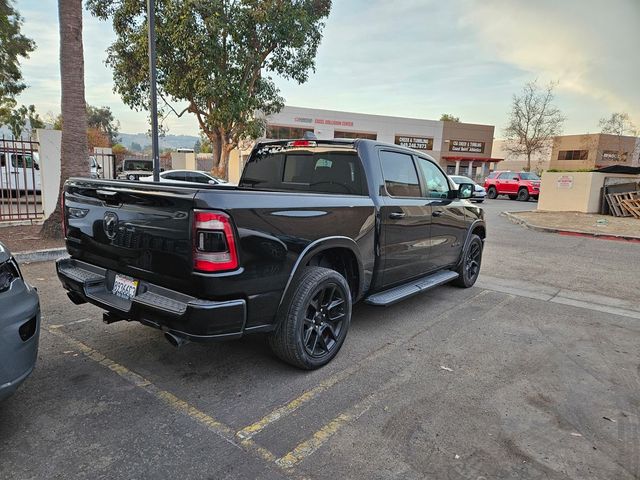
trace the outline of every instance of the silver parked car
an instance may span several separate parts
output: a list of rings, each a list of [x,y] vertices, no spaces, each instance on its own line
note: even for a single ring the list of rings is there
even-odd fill
[[[449,175],[449,178],[455,183],[456,187],[462,183],[469,184],[469,183],[474,185],[474,191],[472,195],[471,201],[478,203],[482,203],[485,199],[487,194],[485,188],[479,185],[474,181],[468,177],[464,176],[456,175]]]
[[[12,394],[18,387],[33,371],[36,361],[38,349],[40,322],[40,306],[37,291],[23,280],[19,267],[7,248],[0,241],[0,402]]]

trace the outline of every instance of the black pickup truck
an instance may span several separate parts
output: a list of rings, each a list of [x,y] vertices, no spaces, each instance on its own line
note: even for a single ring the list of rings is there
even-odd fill
[[[66,243],[70,258],[57,261],[57,274],[73,303],[90,302],[106,310],[103,321],[133,320],[162,330],[171,344],[236,338],[249,333],[267,333],[272,350],[283,360],[304,369],[315,369],[329,362],[342,346],[349,328],[353,303],[360,300],[382,307],[450,281],[463,288],[473,285],[479,274],[485,233],[484,212],[464,199],[471,197],[473,186],[462,184],[456,188],[433,159],[413,150],[369,140],[310,140],[260,141],[253,150],[237,187],[194,186],[72,178],[65,184],[63,200]]]

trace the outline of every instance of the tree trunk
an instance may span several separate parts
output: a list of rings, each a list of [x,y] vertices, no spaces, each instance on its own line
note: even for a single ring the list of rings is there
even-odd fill
[[[227,142],[223,133],[218,130],[211,132],[206,132],[212,146],[213,163],[211,172],[214,176],[228,180],[228,164],[230,153],[233,149]]]
[[[59,10],[61,89],[61,109],[63,122],[62,127],[60,193],[66,180],[72,176],[89,176],[86,108],[84,88],[84,70],[82,28],[82,0],[59,0],[58,4]],[[44,223],[41,232],[42,236],[48,238],[60,238],[62,234],[62,214],[59,195],[55,210]]]
[[[526,170],[527,172],[531,172],[531,152],[527,152],[527,165]]]

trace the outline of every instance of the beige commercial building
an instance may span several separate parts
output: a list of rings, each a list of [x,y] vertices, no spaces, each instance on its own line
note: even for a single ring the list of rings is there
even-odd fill
[[[351,138],[367,138],[409,147],[431,155],[450,174],[458,174],[481,178],[487,175],[501,159],[492,157],[494,126],[456,122],[446,122],[434,120],[408,118],[287,106],[278,113],[267,118],[266,138],[274,139],[301,138],[305,132],[313,132],[318,139]]]
[[[635,137],[604,134],[596,134],[572,135],[559,136],[554,138],[549,167],[550,169],[565,170],[591,170],[613,165],[622,165],[637,166],[640,153],[640,139]]]

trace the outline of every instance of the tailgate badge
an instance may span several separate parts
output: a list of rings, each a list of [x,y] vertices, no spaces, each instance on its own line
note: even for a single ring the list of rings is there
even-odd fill
[[[106,235],[108,239],[113,240],[116,236],[117,232],[118,218],[117,214],[109,211],[104,214],[103,223],[103,228]]]

